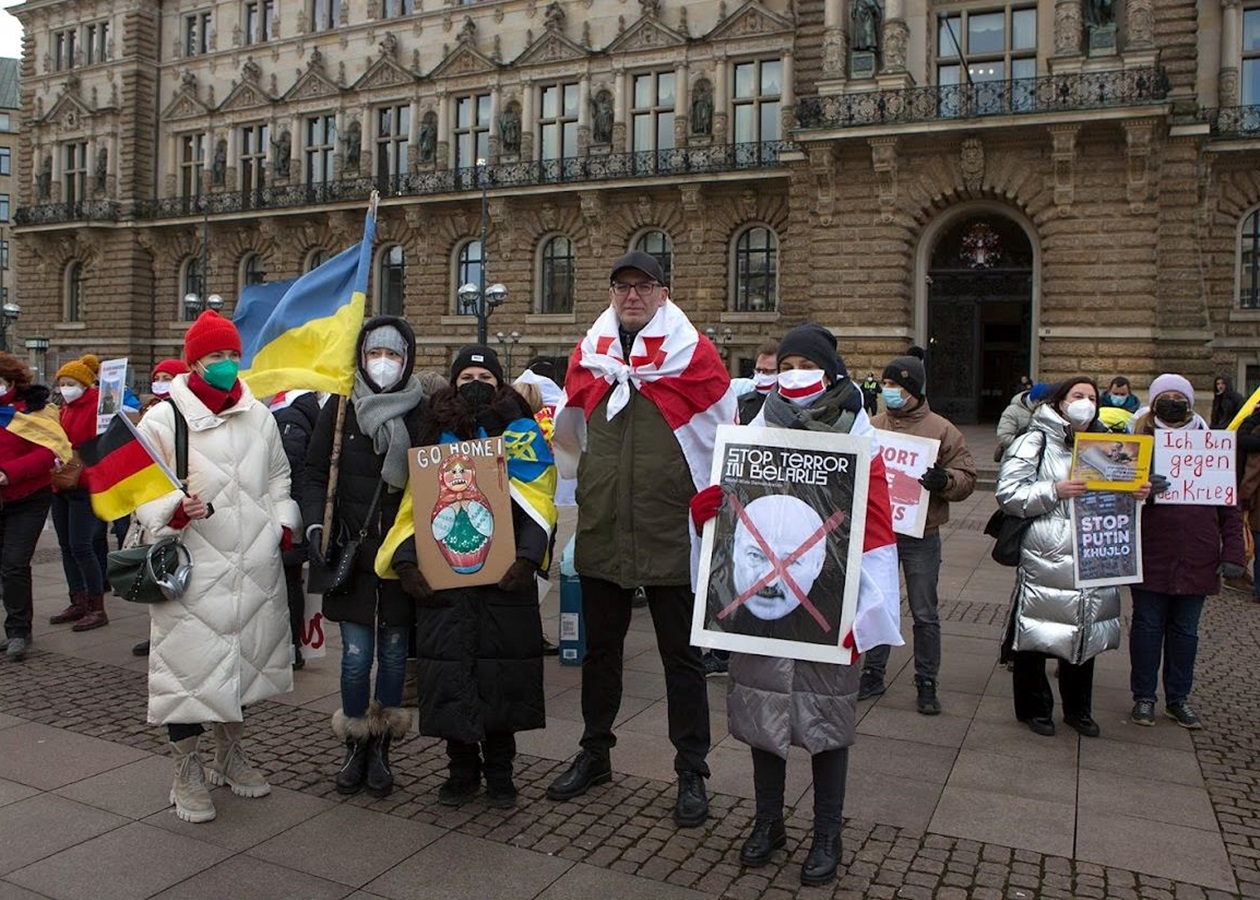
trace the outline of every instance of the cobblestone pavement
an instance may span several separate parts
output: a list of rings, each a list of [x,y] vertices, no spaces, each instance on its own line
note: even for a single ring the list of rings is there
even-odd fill
[[[842,878],[828,888],[801,888],[797,873],[810,839],[810,794],[789,812],[787,853],[762,870],[742,869],[737,850],[752,821],[752,801],[720,792],[712,795],[712,819],[700,829],[679,830],[672,824],[673,783],[618,773],[611,784],[569,804],[557,805],[543,798],[545,785],[564,768],[564,762],[522,754],[518,759],[519,807],[510,811],[494,810],[477,800],[456,811],[436,804],[436,791],[445,774],[445,756],[437,741],[413,737],[395,746],[397,789],[386,799],[338,797],[331,782],[340,754],[325,711],[277,702],[260,703],[247,717],[253,755],[276,788],[431,826],[436,829],[632,876],[649,884],[642,896],[760,898],[985,898],[1084,897],[1147,898],[1260,897],[1260,724],[1260,688],[1254,675],[1260,665],[1260,605],[1233,591],[1211,600],[1205,609],[1195,697],[1208,728],[1192,738],[1239,893],[1207,889],[1192,884],[1068,858],[857,819],[846,820]],[[145,675],[141,672],[39,648],[21,665],[0,662],[0,713],[154,754],[166,753],[162,731],[145,725]],[[942,620],[1000,629],[1004,603],[963,597],[942,601]],[[0,898],[38,895],[5,891],[14,886],[0,877]],[[953,526],[961,532],[975,530],[974,515]],[[504,891],[483,896],[533,896],[537,893]],[[1126,838],[1141,847],[1141,832]]]

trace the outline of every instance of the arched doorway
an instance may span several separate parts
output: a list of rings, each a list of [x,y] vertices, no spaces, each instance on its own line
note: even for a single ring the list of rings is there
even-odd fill
[[[1031,374],[1036,252],[1023,226],[1011,218],[986,208],[951,218],[929,241],[926,263],[926,330],[929,397],[934,410],[960,424],[996,421],[1016,391],[1022,375]]]

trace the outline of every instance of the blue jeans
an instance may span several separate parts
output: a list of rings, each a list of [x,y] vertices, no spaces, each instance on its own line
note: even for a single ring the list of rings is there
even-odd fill
[[[941,660],[941,635],[938,611],[938,581],[941,562],[941,543],[939,530],[933,530],[920,539],[897,534],[897,548],[900,565],[905,577],[907,600],[913,619],[914,670],[918,677],[935,680],[938,676]],[[891,649],[887,644],[871,648],[866,654],[863,661],[864,670],[883,681]]]
[[[408,645],[408,628],[404,626],[382,626],[378,628],[350,622],[340,622],[340,629],[343,643],[340,688],[344,715],[350,718],[360,718],[366,715],[371,697],[371,672],[374,655],[377,663],[375,696],[383,708],[400,707]]]
[[[1198,624],[1206,597],[1189,595],[1171,595],[1135,588],[1131,589],[1133,604],[1132,626],[1130,635],[1131,689],[1134,700],[1155,700],[1162,654],[1164,697],[1165,705],[1186,700],[1191,692],[1198,641]]]
[[[93,512],[88,491],[82,488],[54,493],[52,501],[52,517],[60,548],[63,566],[69,590],[84,591],[90,595],[104,594],[104,572],[101,559],[97,551],[97,536],[103,537],[106,526]]]

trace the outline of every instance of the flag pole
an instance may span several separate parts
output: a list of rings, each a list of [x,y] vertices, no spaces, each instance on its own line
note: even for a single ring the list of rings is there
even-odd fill
[[[320,551],[322,557],[326,558],[330,546],[335,495],[339,480],[340,462],[345,416],[350,397],[337,397],[338,407],[334,428],[333,443],[330,455],[330,471],[323,518]],[[379,204],[379,192],[373,189],[369,199],[369,217],[375,221]],[[354,366],[357,368],[357,359]]]

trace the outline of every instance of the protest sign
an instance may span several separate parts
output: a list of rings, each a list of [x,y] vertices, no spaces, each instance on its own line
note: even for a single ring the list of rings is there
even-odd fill
[[[97,420],[97,435],[103,434],[114,414],[124,410],[123,402],[128,358],[120,358],[102,362],[98,373],[99,385]]]
[[[1164,504],[1230,506],[1237,504],[1236,476],[1237,454],[1237,433],[1229,430],[1184,430],[1157,428],[1154,435],[1154,471],[1166,477],[1170,483],[1169,489],[1155,498],[1155,503]]]
[[[1133,583],[1142,581],[1141,545],[1137,499],[1130,492],[1089,491],[1071,500],[1071,515],[1075,586],[1079,588]]]
[[[852,663],[853,651],[840,645],[856,614],[863,546],[872,439],[834,433],[723,425],[718,430],[711,478],[726,494],[719,515],[705,526],[690,641],[695,645],[765,655],[842,664]]]
[[[413,448],[408,453],[418,566],[433,590],[497,583],[515,560],[516,552],[509,485],[502,436]]]
[[[1126,435],[1082,432],[1075,435],[1071,475],[1071,479],[1085,481],[1089,490],[1120,491],[1137,491],[1149,480],[1153,441],[1149,435]]]
[[[918,481],[937,459],[940,445],[939,440],[884,430],[876,430],[876,436],[884,462],[890,495],[893,529],[896,533],[918,538],[923,536],[928,510],[928,492]]]

